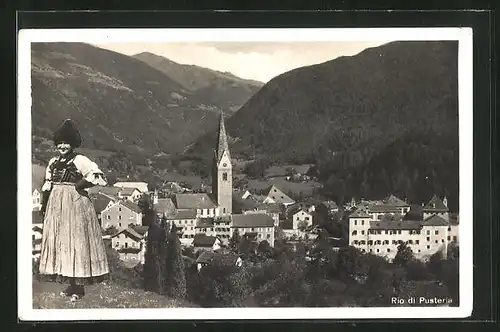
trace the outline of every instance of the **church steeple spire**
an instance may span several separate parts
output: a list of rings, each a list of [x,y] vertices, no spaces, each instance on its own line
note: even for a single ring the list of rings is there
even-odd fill
[[[218,136],[217,140],[216,161],[218,164],[226,151],[228,158],[230,158],[229,149],[226,131],[224,121],[224,117],[222,111],[220,117]]]
[[[214,153],[213,176],[212,177],[213,184],[212,185],[212,192],[218,205],[220,216],[224,216],[231,215],[232,211],[232,168],[228,142],[223,115],[221,112],[218,135]]]

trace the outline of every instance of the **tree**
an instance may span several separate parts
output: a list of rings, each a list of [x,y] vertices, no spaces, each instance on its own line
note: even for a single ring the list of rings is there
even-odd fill
[[[186,280],[184,264],[182,256],[180,240],[179,240],[175,224],[172,224],[167,240],[166,279],[166,288],[169,295],[175,298],[186,298]]]
[[[413,253],[411,249],[407,244],[403,242],[398,247],[398,249],[395,257],[393,261],[394,264],[398,266],[405,266],[406,264],[414,259],[414,257]]]
[[[257,248],[257,252],[260,258],[265,259],[267,259],[271,257],[273,253],[272,248],[268,242],[267,240],[264,240],[259,243]]]
[[[117,233],[118,231],[118,229],[113,225],[110,226],[104,230],[103,234],[106,235],[113,235]]]
[[[304,220],[303,220],[299,222],[297,226],[300,231],[305,231],[307,229],[308,225],[308,223]]]
[[[236,230],[234,230],[232,236],[229,241],[229,248],[230,248],[232,252],[236,253],[238,252],[241,241],[241,237],[238,231]]]

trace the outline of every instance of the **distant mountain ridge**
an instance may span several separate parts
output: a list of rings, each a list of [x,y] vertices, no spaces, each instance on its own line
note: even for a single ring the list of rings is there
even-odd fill
[[[458,204],[458,46],[456,42],[394,42],[365,50],[354,56],[338,58],[321,64],[298,68],[276,77],[261,88],[234,116],[227,120],[227,130],[235,156],[258,156],[283,161],[315,163],[327,189],[341,200],[343,196],[386,196],[389,190],[410,197],[414,183],[424,183],[427,177],[427,189],[422,189],[415,199],[422,200],[433,191],[451,196],[450,204]],[[215,132],[199,138],[192,146],[191,153],[198,154],[208,150],[215,139]],[[409,162],[410,158],[403,153],[406,146],[412,146],[412,155],[420,161],[418,169]],[[380,160],[381,156],[400,159]],[[411,181],[404,180],[407,174]]]
[[[193,65],[188,65],[180,64],[169,59],[149,52],[144,52],[134,55],[133,57],[146,63],[152,67],[162,72],[188,90],[198,94],[213,104],[216,105],[231,115],[236,111],[256,92],[265,84],[254,80],[248,80],[240,78],[229,72],[221,72]]]
[[[91,149],[113,151],[125,151],[129,154],[147,157],[158,154],[168,154],[180,152],[199,135],[216,127],[220,112],[233,113],[222,104],[230,104],[239,109],[238,100],[248,99],[258,87],[242,82],[233,100],[227,102],[223,100],[215,104],[207,96],[208,91],[220,89],[217,84],[225,84],[223,79],[207,82],[196,91],[187,89],[175,80],[140,60],[122,54],[81,43],[32,43],[32,117],[35,153],[40,149],[40,143],[50,139],[52,132],[61,120],[71,118],[76,121],[84,136],[83,147]],[[237,78],[228,78],[226,82],[238,82]]]

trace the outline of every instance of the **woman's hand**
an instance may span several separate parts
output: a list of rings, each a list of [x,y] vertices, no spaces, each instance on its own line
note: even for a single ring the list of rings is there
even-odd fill
[[[84,179],[80,180],[75,183],[75,187],[76,191],[83,195],[87,195],[87,192],[83,189],[89,188],[93,186],[93,184],[89,182]]]

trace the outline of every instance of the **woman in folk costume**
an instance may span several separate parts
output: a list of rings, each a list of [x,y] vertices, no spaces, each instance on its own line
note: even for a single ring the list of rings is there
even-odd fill
[[[45,181],[42,190],[48,197],[43,208],[44,214],[44,222],[39,270],[41,274],[61,276],[69,279],[69,287],[60,294],[71,298],[72,302],[78,300],[84,293],[84,282],[107,275],[109,270],[105,247],[94,207],[85,189],[97,185],[106,185],[106,180],[96,164],[83,155],[75,153],[74,149],[80,146],[82,140],[79,132],[70,119],[64,121],[54,133],[53,140],[60,155],[51,159],[47,168]]]

